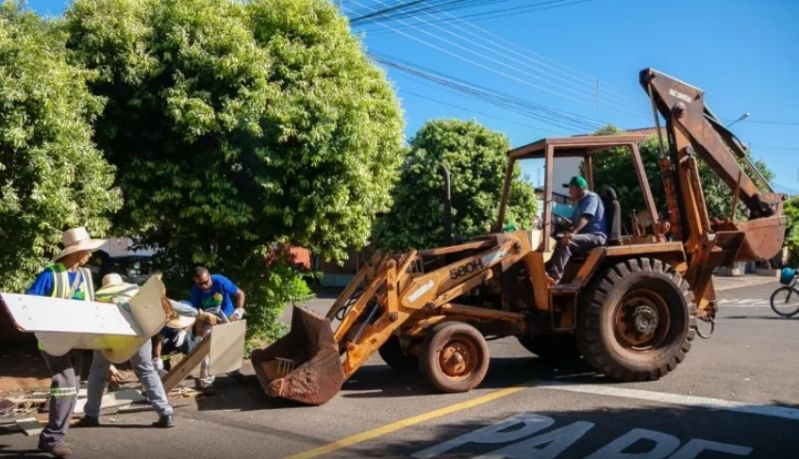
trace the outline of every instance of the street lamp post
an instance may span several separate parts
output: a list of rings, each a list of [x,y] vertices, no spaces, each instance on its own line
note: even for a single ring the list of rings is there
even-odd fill
[[[726,126],[728,128],[734,124],[738,122],[748,118],[750,115],[750,113],[746,112],[730,123]]]

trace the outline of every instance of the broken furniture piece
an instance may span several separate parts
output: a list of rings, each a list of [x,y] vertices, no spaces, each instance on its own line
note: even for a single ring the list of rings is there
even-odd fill
[[[56,356],[63,355],[73,349],[93,349],[102,351],[106,358],[113,363],[125,362],[151,337],[159,332],[166,322],[171,310],[165,298],[165,287],[158,276],[151,276],[128,303],[118,304],[82,301],[27,295],[0,293],[0,304],[5,307],[19,330],[35,334],[42,349],[49,354]]]
[[[200,365],[206,356],[210,356],[210,372],[214,375],[224,374],[241,368],[243,359],[246,325],[246,320],[241,320],[213,326],[209,335],[207,336],[168,373],[162,377],[163,389],[168,393],[191,373],[196,367]]]

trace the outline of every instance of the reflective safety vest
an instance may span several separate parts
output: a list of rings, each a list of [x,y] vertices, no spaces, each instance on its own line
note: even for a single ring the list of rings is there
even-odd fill
[[[50,296],[54,298],[59,298],[70,299],[75,294],[69,295],[72,286],[69,279],[69,273],[62,263],[55,263],[48,266],[47,268],[51,273],[53,277],[53,288]],[[91,272],[85,268],[79,268],[78,273],[81,279],[78,288],[74,291],[79,291],[84,293],[84,301],[94,301],[94,290]]]

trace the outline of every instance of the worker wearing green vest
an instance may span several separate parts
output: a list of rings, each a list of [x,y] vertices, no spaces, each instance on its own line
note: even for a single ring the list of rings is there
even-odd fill
[[[94,288],[89,270],[83,267],[89,260],[92,252],[100,248],[106,241],[101,239],[92,239],[85,228],[80,227],[67,230],[63,234],[63,249],[37,277],[32,286],[28,289],[27,294],[77,300],[94,301]],[[42,350],[42,356],[52,378],[50,393],[49,419],[39,438],[39,449],[50,453],[55,457],[69,457],[72,452],[72,445],[64,441],[77,398],[78,386],[79,381],[73,366],[73,359],[79,351],[73,351],[61,356],[53,356]]]

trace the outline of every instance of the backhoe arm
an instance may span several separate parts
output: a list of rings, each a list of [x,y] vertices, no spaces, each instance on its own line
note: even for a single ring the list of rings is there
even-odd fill
[[[758,218],[781,215],[783,195],[773,193],[769,184],[749,159],[745,149],[741,143],[713,114],[704,102],[704,91],[653,69],[649,68],[642,71],[640,76],[641,84],[649,93],[654,105],[670,126],[669,133],[671,143],[674,143],[674,131],[678,130],[689,139],[695,153],[704,160],[719,177],[733,190],[737,190],[738,198],[750,211],[750,218]],[[762,193],[751,176],[758,179],[762,188],[769,191]],[[746,166],[746,172],[741,166],[741,162]]]

